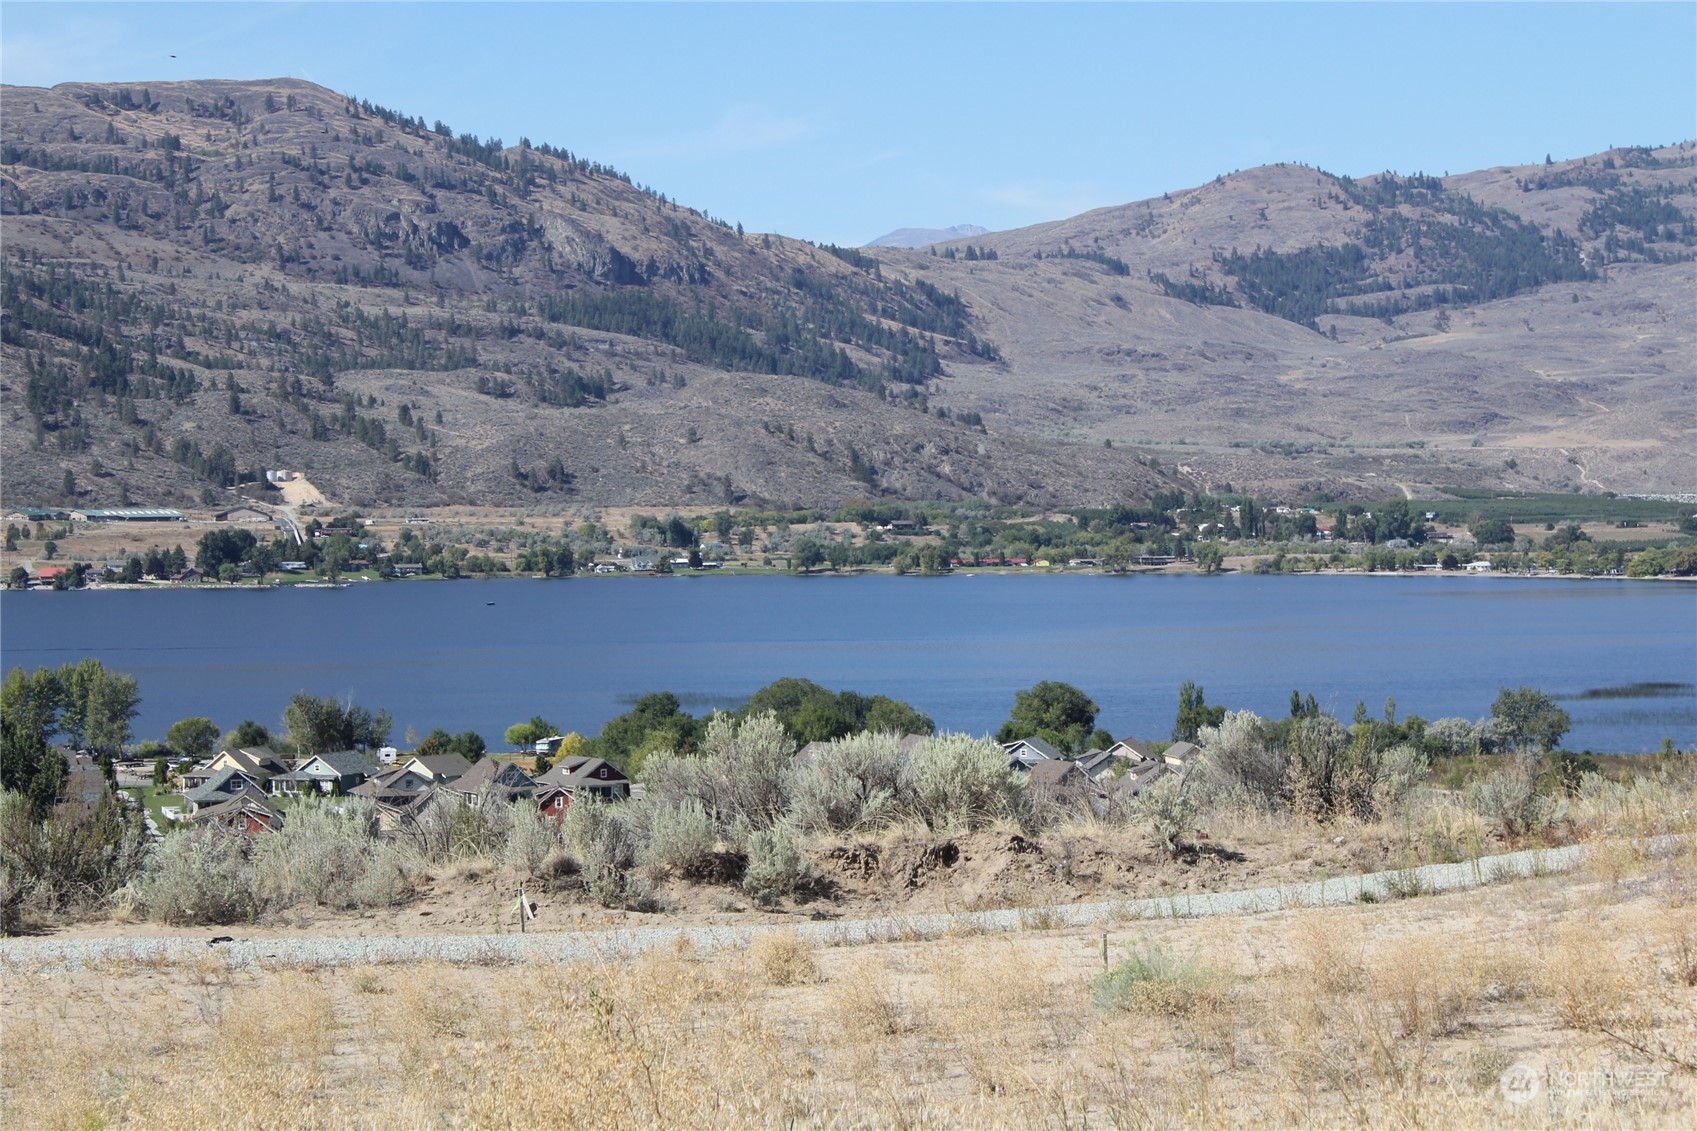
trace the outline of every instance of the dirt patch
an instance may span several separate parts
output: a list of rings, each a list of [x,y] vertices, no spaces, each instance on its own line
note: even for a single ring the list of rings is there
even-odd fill
[[[303,477],[296,476],[282,481],[277,484],[286,504],[291,507],[316,506],[327,506],[331,502],[317,487]]]
[[[739,853],[719,852],[696,876],[660,878],[651,911],[602,908],[587,895],[580,877],[565,874],[547,882],[480,860],[441,865],[421,874],[411,897],[395,907],[358,913],[299,906],[242,926],[243,938],[477,934],[517,929],[514,905],[520,884],[539,906],[527,931],[572,931],[653,924],[714,925],[793,921],[795,915],[859,918],[884,914],[1042,906],[1083,901],[1145,898],[1272,886],[1454,859],[1453,850],[1413,830],[1392,826],[1339,827],[1320,838],[1313,828],[1249,821],[1215,828],[1211,836],[1171,858],[1139,830],[1092,824],[1062,827],[1037,837],[1010,827],[942,837],[920,826],[897,826],[875,835],[817,842],[808,850],[822,879],[784,908],[755,909],[740,885],[745,860]],[[58,938],[227,934],[216,927],[184,931],[152,924],[101,920],[43,925],[43,932]]]

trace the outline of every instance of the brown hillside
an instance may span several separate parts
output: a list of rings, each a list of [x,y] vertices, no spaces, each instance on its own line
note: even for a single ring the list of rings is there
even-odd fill
[[[1312,329],[1256,311],[1214,257],[1261,247],[1288,253],[1361,240],[1368,212],[1341,192],[1339,179],[1300,165],[1252,169],[1186,192],[942,246],[994,250],[994,261],[880,251],[943,288],[959,288],[1007,359],[1007,368],[951,384],[943,403],[982,411],[991,429],[1010,428],[1015,417],[1054,439],[1163,447],[1207,482],[1370,495],[1459,484],[1543,490],[1691,491],[1695,481],[1688,455],[1697,435],[1691,215],[1697,207],[1697,144],[1619,152],[1546,167],[1499,169],[1443,179],[1444,187],[1552,233],[1576,236],[1592,278],[1553,283],[1489,302],[1375,318],[1328,313]],[[1586,234],[1581,222],[1609,193],[1662,193],[1688,227],[1640,245],[1622,225]],[[1164,294],[1153,274],[1220,287],[1239,298],[1241,306],[1198,305]],[[1400,284],[1413,272],[1407,253],[1384,260],[1383,276]],[[1047,258],[1070,249],[1119,259],[1128,274],[1091,260]],[[1406,215],[1432,217],[1433,211],[1404,206]]]
[[[1261,311],[1214,257],[1261,247],[1292,255],[1363,240],[1381,213],[1446,224],[1454,202],[1371,209],[1355,198],[1374,191],[1297,165],[1256,169],[1167,197],[950,245],[973,259],[888,248],[839,254],[775,235],[744,234],[564,150],[478,141],[293,80],[5,88],[0,180],[5,282],[0,493],[8,504],[208,501],[268,468],[303,470],[338,504],[831,503],[866,495],[1050,504],[1119,502],[1198,483],[1365,497],[1452,484],[1630,491],[1690,490],[1693,319],[1691,242],[1675,224],[1646,241],[1627,226],[1579,232],[1601,203],[1640,189],[1689,218],[1695,147],[1619,152],[1568,164],[1446,178],[1443,188],[1510,217],[1472,225],[1577,237],[1575,277],[1498,298],[1377,317],[1328,312],[1311,327]],[[1410,247],[1373,253],[1367,300],[1428,293],[1447,264]],[[1154,276],[1215,287],[1239,306],[1201,305],[1166,295]]]

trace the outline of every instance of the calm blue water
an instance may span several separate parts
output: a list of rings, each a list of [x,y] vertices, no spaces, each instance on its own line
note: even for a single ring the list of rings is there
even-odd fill
[[[991,732],[1005,719],[1016,691],[1046,678],[1074,683],[1102,706],[1099,722],[1117,736],[1168,737],[1182,680],[1203,684],[1208,702],[1282,716],[1295,688],[1347,720],[1359,698],[1376,717],[1390,695],[1403,715],[1484,717],[1500,687],[1529,685],[1560,696],[1648,681],[1686,685],[1675,697],[1563,701],[1576,723],[1565,744],[1574,749],[1644,752],[1670,736],[1683,747],[1697,744],[1697,586],[1613,581],[1324,577],[1019,577],[1006,575],[939,578],[627,578],[356,585],[346,590],[29,592],[0,595],[0,665],[33,668],[91,656],[138,679],[142,699],[137,738],[159,737],[177,718],[205,714],[226,729],[246,717],[277,728],[289,696],[297,691],[342,697],[394,714],[395,733],[476,729],[496,748],[507,725],[540,713],[563,728],[593,733],[644,691],[672,690],[694,714],[735,703],[782,675],[908,700],[951,731]]]

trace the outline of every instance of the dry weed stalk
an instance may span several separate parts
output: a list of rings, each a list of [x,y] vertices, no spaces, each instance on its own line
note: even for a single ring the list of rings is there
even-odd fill
[[[749,952],[752,963],[770,985],[777,986],[791,986],[820,981],[821,973],[812,949],[794,930],[758,935],[750,945]]]
[[[857,962],[840,977],[832,979],[828,993],[837,1019],[841,1024],[846,1038],[860,1046],[876,1046],[909,1030],[915,1022],[886,966],[868,959]]]

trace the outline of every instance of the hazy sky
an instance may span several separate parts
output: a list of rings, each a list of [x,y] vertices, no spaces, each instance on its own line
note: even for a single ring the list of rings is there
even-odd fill
[[[481,136],[549,142],[625,170],[637,181],[728,221],[825,242],[860,244],[897,227],[974,223],[1001,230],[1192,186],[1223,172],[1275,161],[1302,161],[1338,173],[1462,171],[1697,137],[1697,4],[1376,4],[863,4],[43,3],[0,0],[0,77],[8,84],[293,76]]]

